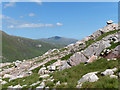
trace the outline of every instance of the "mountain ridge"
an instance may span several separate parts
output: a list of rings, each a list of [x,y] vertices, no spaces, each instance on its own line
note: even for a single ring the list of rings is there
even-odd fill
[[[77,39],[69,38],[57,36],[53,36],[53,37],[46,38],[42,38],[38,40],[42,41],[55,44],[60,44],[66,46],[66,45],[74,43],[78,41]]]

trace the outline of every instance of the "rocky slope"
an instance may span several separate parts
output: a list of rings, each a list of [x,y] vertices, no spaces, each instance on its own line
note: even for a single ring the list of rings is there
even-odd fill
[[[119,67],[118,62],[120,59],[119,49],[120,45],[120,41],[119,37],[120,31],[118,27],[118,24],[112,23],[112,21],[108,21],[106,26],[101,29],[100,29],[95,32],[90,36],[88,36],[77,42],[73,44],[71,44],[63,48],[59,49],[51,49],[41,56],[33,58],[28,60],[18,61],[11,63],[2,63],[0,67],[0,72],[1,78],[4,77],[0,81],[3,86],[3,88],[31,88],[29,87],[36,88],[50,88],[48,87],[54,88],[59,87],[76,88],[83,88],[81,87],[88,88],[94,88],[98,87],[103,88],[117,88],[118,86],[118,69]],[[100,84],[101,86],[98,85]]]

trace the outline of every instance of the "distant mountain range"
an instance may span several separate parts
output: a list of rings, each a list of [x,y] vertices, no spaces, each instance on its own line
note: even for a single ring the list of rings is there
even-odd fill
[[[18,60],[16,59],[20,60],[27,59],[41,55],[50,49],[56,48],[60,48],[63,46],[47,43],[39,40],[35,40],[26,38],[20,37],[9,35],[2,31],[2,55],[3,55],[2,59],[3,61],[1,62],[6,62],[8,61],[9,62]]]
[[[75,39],[62,37],[58,36],[53,36],[55,37],[45,38],[40,39],[38,40],[42,41],[54,44],[67,45],[71,44],[72,43],[76,43],[74,42],[79,41]]]

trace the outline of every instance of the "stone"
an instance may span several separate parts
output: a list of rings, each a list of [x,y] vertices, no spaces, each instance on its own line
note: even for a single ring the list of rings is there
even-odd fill
[[[0,79],[0,83],[4,80]]]
[[[60,70],[60,71],[71,67],[67,62],[61,66],[59,70]]]
[[[38,74],[40,75],[41,74],[45,74],[45,71],[47,74],[46,67],[43,67],[39,70]]]
[[[43,82],[39,85],[45,87],[45,82]]]
[[[1,84],[3,85],[7,83],[6,81],[2,81]]]
[[[78,53],[73,54],[67,62],[72,66],[74,66],[78,65],[83,62],[86,62],[87,60],[87,58],[80,52],[76,52]]]
[[[59,80],[56,84],[56,85],[60,85],[60,81]]]
[[[101,72],[101,75],[107,76],[108,75],[113,75],[114,73],[112,69],[107,69],[103,72]]]
[[[110,75],[110,78],[113,78],[118,79],[118,76],[114,75]]]
[[[40,81],[37,81],[37,82],[30,85],[30,86],[34,86],[40,83]]]
[[[12,78],[13,76],[9,74],[6,74],[2,77],[5,78]]]
[[[94,75],[98,73],[99,72],[90,72],[92,73],[88,73],[83,76],[82,77],[78,82],[78,84],[86,82],[86,81],[91,82],[95,82],[99,79],[97,75]]]
[[[109,24],[112,24],[113,22],[114,21],[110,20],[105,23]]]
[[[55,71],[56,70],[56,66],[50,66],[49,69],[49,71]]]
[[[46,78],[50,76],[51,75],[45,74],[43,75],[41,75],[40,78]]]
[[[44,88],[44,86],[37,86],[39,87],[35,87],[38,88]]]
[[[88,63],[90,63],[96,60],[97,60],[97,56],[93,55],[87,62]]]
[[[12,88],[22,88],[22,86],[21,85],[17,85]]]

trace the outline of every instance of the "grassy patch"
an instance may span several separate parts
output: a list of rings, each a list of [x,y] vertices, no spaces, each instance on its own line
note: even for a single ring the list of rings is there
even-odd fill
[[[66,56],[61,58],[61,60],[67,60],[74,54],[70,54],[66,55]]]
[[[45,65],[44,63],[45,67],[46,67],[56,62],[57,60],[56,59],[54,60],[48,61]]]
[[[83,83],[82,88],[118,88],[118,79],[111,78],[108,76],[102,76],[104,77],[100,77],[100,79],[96,82],[87,82]]]
[[[84,65],[82,62],[81,64],[77,66],[73,66],[72,68],[66,69],[65,70],[56,72],[52,74],[54,79],[61,82],[66,82],[69,84],[65,87],[69,88],[72,87],[70,88],[75,87],[76,87],[77,81],[84,75],[90,72],[98,71],[102,71],[101,72],[109,68],[119,67],[118,66],[118,60],[114,61],[109,61],[108,63],[107,59],[103,58],[102,58],[98,60],[93,62],[94,63],[90,63],[85,66]]]

